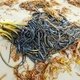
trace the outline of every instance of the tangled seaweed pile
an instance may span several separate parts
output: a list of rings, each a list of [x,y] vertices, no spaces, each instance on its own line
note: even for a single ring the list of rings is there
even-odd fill
[[[64,72],[66,71],[70,73],[72,71],[71,69],[71,65],[75,60],[75,64],[76,63],[80,65],[80,40],[78,41],[75,45],[74,43],[79,39],[80,39],[80,29],[80,25],[75,24],[68,21],[64,16],[60,14],[56,14],[55,10],[52,10],[51,8],[55,2],[56,5],[61,5],[55,1],[51,0],[49,1],[51,2],[46,2],[46,0],[36,0],[34,1],[30,1],[24,2],[19,5],[20,7],[30,11],[38,11],[32,15],[32,19],[29,20],[28,23],[22,23],[10,22],[0,21],[0,34],[3,38],[3,36],[11,42],[16,48],[16,53],[15,58],[13,54],[13,57],[14,61],[20,60],[19,59],[21,56],[22,58],[22,65],[25,61],[27,56],[35,63],[36,63],[33,69],[31,70],[26,70],[26,69],[20,73],[18,72],[19,66],[20,65],[13,67],[7,64],[6,62],[1,55],[0,53],[0,55],[2,59],[9,67],[14,68],[14,74],[16,75],[17,79],[18,80],[38,80],[55,80],[58,76],[60,72]],[[54,58],[53,58],[50,56],[58,51],[60,51],[61,55],[56,57]],[[66,50],[68,48],[71,52],[71,57],[69,60],[69,55]],[[40,9],[41,7],[44,12],[39,12],[38,9]],[[3,4],[11,6],[11,5],[7,3],[3,3]],[[15,1],[17,0],[10,0],[10,3]],[[71,0],[67,0],[69,1]]]
[[[9,40],[11,36],[12,37],[11,41],[16,47],[17,48],[16,52],[16,56],[17,58],[18,52],[21,52],[22,57],[22,61],[23,63],[26,57],[26,54],[33,62],[40,61],[44,61],[48,59],[50,55],[51,54],[56,53],[54,52],[64,49],[62,48],[67,48],[80,38],[80,27],[69,22],[65,17],[60,14],[59,13],[60,19],[58,19],[48,13],[42,12],[38,12],[33,14],[33,18],[29,21],[28,22],[26,25],[19,27],[19,25],[16,25],[16,27],[13,27],[13,29],[7,27],[7,26],[2,25],[1,28],[2,26],[2,31],[6,33],[5,34],[5,36],[10,35]],[[10,31],[10,33],[7,32],[7,30],[9,29]],[[52,53],[49,52],[53,51],[52,52]],[[3,32],[2,34],[4,35]],[[6,34],[7,33],[7,35]]]

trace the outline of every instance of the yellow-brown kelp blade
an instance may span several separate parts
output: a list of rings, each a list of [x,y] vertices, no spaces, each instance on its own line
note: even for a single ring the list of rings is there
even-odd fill
[[[0,23],[0,36],[4,36],[11,40],[12,38],[12,33],[14,33],[18,35],[18,31],[24,26],[27,24],[23,22],[20,22],[8,21],[1,20]]]
[[[14,28],[13,29],[11,25],[4,25],[4,28],[9,30],[17,34],[18,34],[16,30],[18,30]]]
[[[0,30],[0,34],[3,33],[4,33],[10,36],[11,38],[12,36],[12,35],[6,31],[5,31],[1,29]]]
[[[10,21],[11,22],[7,21],[0,21],[0,23],[4,25],[5,24],[6,25],[10,25],[15,28],[21,29],[22,27],[23,26],[27,24],[25,23],[20,22],[16,22]]]
[[[8,35],[4,33],[1,33],[0,36],[4,36],[8,38],[10,40],[12,40],[12,38]]]

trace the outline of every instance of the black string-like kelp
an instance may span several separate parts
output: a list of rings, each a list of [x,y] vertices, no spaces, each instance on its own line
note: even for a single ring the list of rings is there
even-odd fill
[[[12,44],[16,46],[17,50],[16,51],[16,58],[18,54],[19,51],[21,53],[22,57],[22,62],[24,62],[26,56],[28,56],[33,62],[40,61],[44,61],[48,59],[50,55],[50,52],[53,50],[52,54],[56,52],[57,51],[61,50],[65,48],[67,48],[80,38],[80,26],[78,26],[68,21],[65,17],[60,14],[58,15],[62,18],[61,19],[57,19],[54,15],[54,17],[49,14],[50,13],[40,12],[36,12],[38,13],[34,13],[32,19],[25,25],[20,28],[19,29],[19,25],[17,25],[17,30],[16,28],[17,34],[15,31],[11,30],[11,32],[9,29],[10,34],[6,34],[13,37],[12,38],[11,40],[10,40]],[[2,30],[7,31],[6,27],[3,24],[2,26]],[[15,27],[14,28],[15,30]]]

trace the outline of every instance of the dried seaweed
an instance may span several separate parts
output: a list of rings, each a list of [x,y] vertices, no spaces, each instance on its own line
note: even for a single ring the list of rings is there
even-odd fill
[[[67,0],[68,2],[69,3],[77,7],[80,7],[80,0]]]
[[[19,32],[18,31],[19,37],[16,36],[14,39],[13,45],[14,44],[17,48],[17,52],[21,52],[22,58],[23,61],[25,57],[26,54],[33,62],[40,61],[45,61],[48,57],[49,59],[50,53],[53,49],[55,51],[52,53],[56,53],[54,52],[64,49],[62,48],[67,48],[80,38],[80,27],[75,25],[71,23],[63,16],[59,14],[59,15],[61,18],[60,20],[56,19],[57,18],[51,16],[50,14],[46,13],[42,12],[44,13],[37,12],[39,13],[35,13],[34,12],[33,17],[28,23],[26,27],[25,25]],[[17,56],[17,53],[16,54]]]
[[[0,6],[6,5],[7,6],[11,7],[14,3],[18,3],[18,0],[5,0],[0,2]]]
[[[14,75],[16,76],[17,80],[37,80],[35,79],[40,80],[44,80],[43,77],[43,72],[45,69],[47,65],[47,63],[43,62],[45,63],[41,62],[36,64],[35,64],[34,68],[31,70],[25,70],[20,73],[16,71],[18,70],[14,69]]]
[[[47,0],[33,0],[31,1],[27,1],[23,2],[19,5],[21,9],[22,8],[30,11],[38,11],[38,9],[47,7],[51,7],[57,5],[61,5],[59,3],[53,0],[45,1]]]
[[[56,66],[49,64],[47,67],[47,63],[44,67],[46,68],[43,71],[43,66],[37,67],[39,68],[34,69],[31,71],[23,71],[20,75],[18,72],[19,67],[22,66],[26,59],[26,56],[28,56],[34,63],[39,62],[45,63],[46,60],[48,64],[49,63],[50,63],[54,64],[51,61],[50,56],[55,53],[64,49],[66,49],[70,47],[72,45],[78,40],[80,39],[80,26],[72,23],[67,20],[63,15],[59,14],[58,16],[60,18],[57,18],[57,17],[52,15],[52,12],[51,14],[46,12],[38,12],[31,15],[33,16],[31,20],[27,21],[29,22],[25,24],[27,25],[14,24],[7,22],[0,22],[0,32],[1,36],[3,36],[11,42],[16,48],[16,53],[15,57],[17,57],[17,59],[20,52],[22,59],[21,63],[14,67],[7,64],[1,55],[1,57],[5,64],[12,68],[15,68],[15,72],[14,72],[17,77],[17,80],[29,80],[37,78],[37,79],[44,80],[43,77],[43,75],[45,79],[46,75],[46,71],[49,70],[49,76],[52,76],[50,75],[55,73],[54,72],[51,73],[49,69],[51,67],[53,67],[53,71],[56,70],[55,72],[56,74],[57,73],[56,77],[53,78],[57,78],[58,74],[58,70],[60,71],[61,65],[63,68],[65,66],[69,69],[62,70],[63,72],[67,70],[69,72],[71,72],[71,67],[69,67],[70,65],[69,60],[67,63],[66,61],[61,55],[61,57],[53,61],[53,62],[56,61],[56,62],[59,66],[56,67]],[[80,62],[79,60],[75,60],[76,63],[79,64],[80,64]],[[26,72],[26,74],[25,75],[22,73]],[[78,46],[77,49],[79,49]],[[10,27],[7,27],[8,26]]]
[[[33,16],[31,20],[29,21],[28,22],[26,25],[22,26],[18,25],[19,24],[15,25],[10,23],[5,23],[6,24],[1,26],[1,35],[3,36],[7,36],[13,45],[17,48],[16,51],[16,57],[18,57],[18,53],[20,53],[22,57],[22,61],[21,65],[25,62],[26,58],[27,55],[33,62],[34,62],[38,61],[43,62],[46,60],[49,60],[50,56],[58,51],[63,50],[61,49],[67,48],[76,42],[80,37],[80,26],[78,26],[68,21],[65,17],[60,14],[57,16],[60,18],[56,18],[58,17],[52,15],[52,12],[51,14],[46,12],[38,12],[31,15]],[[8,25],[9,27],[6,26]],[[5,34],[2,33],[4,32]],[[3,23],[4,24],[4,21]]]

